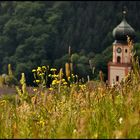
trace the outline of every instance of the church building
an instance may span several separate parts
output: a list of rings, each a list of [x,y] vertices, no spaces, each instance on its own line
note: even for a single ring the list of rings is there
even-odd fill
[[[135,32],[133,28],[127,23],[125,15],[126,15],[126,11],[123,11],[123,18],[120,24],[115,28],[114,28],[113,32],[113,36],[115,40],[113,44],[113,55],[112,61],[108,63],[108,79],[109,85],[113,85],[117,83],[117,82],[121,82],[121,81],[128,73],[131,69],[132,66],[131,61],[130,49],[127,42],[127,36],[129,36],[131,40],[134,40],[135,36]]]

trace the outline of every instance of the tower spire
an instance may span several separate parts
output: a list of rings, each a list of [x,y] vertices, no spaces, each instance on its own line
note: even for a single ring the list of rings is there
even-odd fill
[[[126,12],[127,11],[123,10],[123,19],[127,18],[126,17]]]
[[[127,14],[126,10],[126,6],[124,6],[123,9],[123,19],[126,19],[126,12]]]

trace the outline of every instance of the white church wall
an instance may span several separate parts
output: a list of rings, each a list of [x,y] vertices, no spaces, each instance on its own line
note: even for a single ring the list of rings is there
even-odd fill
[[[125,69],[127,68],[123,67],[120,67],[110,66],[110,85],[114,84],[118,81],[116,81],[116,76],[119,76],[119,81],[117,82],[119,82],[124,78],[126,74],[125,73]],[[130,71],[130,68],[129,69]]]

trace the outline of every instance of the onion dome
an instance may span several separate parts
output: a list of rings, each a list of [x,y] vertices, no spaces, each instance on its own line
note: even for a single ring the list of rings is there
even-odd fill
[[[122,42],[127,43],[127,36],[131,37],[129,38],[133,40],[135,37],[135,31],[127,22],[125,18],[126,11],[123,11],[124,18],[123,19],[121,23],[115,28],[114,27],[113,34],[114,39],[115,37],[115,42],[118,43],[124,43]]]

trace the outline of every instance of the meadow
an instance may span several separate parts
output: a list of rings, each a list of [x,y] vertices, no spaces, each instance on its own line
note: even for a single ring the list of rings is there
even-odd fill
[[[25,81],[22,84],[22,88],[16,93],[18,94],[6,95],[1,96],[0,103],[0,138],[140,138],[140,82],[137,78],[133,72],[127,77],[126,82],[119,85],[112,87],[106,86],[103,82],[99,82],[91,81],[85,84],[73,83],[69,86],[64,85],[67,83],[61,85],[60,90],[58,85],[52,85],[56,87],[46,89],[42,89],[34,88],[34,93],[30,94],[27,91]]]
[[[4,94],[0,96],[0,137],[5,139],[10,138],[36,138],[40,139],[47,138],[53,139],[58,138],[79,138],[83,138],[87,139],[90,138],[95,139],[106,138],[112,138],[116,139],[121,138],[140,138],[140,75],[138,59],[132,58],[133,70],[129,74],[122,82],[112,86],[107,85],[103,80],[101,76],[99,81],[89,81],[85,83],[78,79],[78,76],[70,73],[68,64],[66,64],[66,72],[64,73],[62,68],[58,71],[54,68],[49,68],[49,66],[41,66],[34,69],[32,71],[34,75],[34,81],[38,86],[33,88],[32,93],[27,90],[26,79],[24,72],[21,75],[20,85],[15,86],[15,94]],[[52,80],[50,87],[45,88],[49,78]]]

